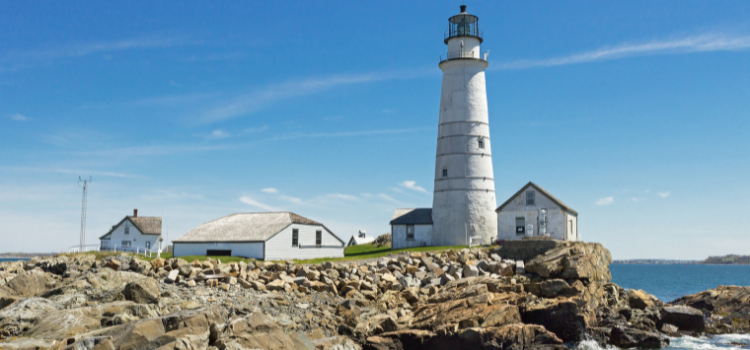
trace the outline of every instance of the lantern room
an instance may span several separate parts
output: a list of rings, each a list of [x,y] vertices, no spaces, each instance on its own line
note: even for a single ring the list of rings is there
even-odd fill
[[[444,36],[444,41],[446,45],[451,38],[462,37],[467,36],[476,38],[480,43],[483,41],[481,32],[478,25],[478,17],[467,13],[466,10],[467,5],[461,5],[460,8],[461,12],[460,13],[449,18],[449,27]]]

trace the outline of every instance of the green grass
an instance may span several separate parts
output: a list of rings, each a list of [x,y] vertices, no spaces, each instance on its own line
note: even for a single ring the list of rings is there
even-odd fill
[[[349,246],[345,248],[345,256],[354,256],[368,254],[383,252],[390,251],[392,247],[388,246],[384,246],[378,247],[372,244],[365,244],[359,245]]]
[[[298,264],[315,264],[329,261],[334,262],[351,261],[376,258],[388,256],[388,254],[396,254],[404,252],[429,252],[448,250],[452,249],[459,250],[467,247],[462,245],[460,246],[443,246],[435,247],[431,246],[425,247],[416,247],[392,250],[390,247],[375,247],[371,245],[360,245],[362,246],[347,247],[345,250],[345,258],[322,258],[303,260],[293,260]],[[348,250],[349,248],[353,248],[355,247],[362,247],[356,250]],[[352,251],[352,255],[348,254]]]
[[[385,257],[391,254],[396,254],[404,252],[431,252],[449,250],[458,250],[466,248],[466,246],[446,246],[432,247],[434,246],[406,248],[393,250],[389,246],[379,247],[370,244],[351,246],[345,248],[345,258],[321,258],[302,260],[293,260],[298,264],[316,264],[329,261],[334,262],[339,262],[352,261]],[[238,262],[242,261],[247,262],[255,262],[259,260],[238,257],[226,256],[183,256],[178,258],[190,262],[195,260],[204,261],[208,259],[219,260],[223,263]],[[123,254],[122,252],[86,252],[85,254],[91,254],[95,255],[97,260],[111,256]],[[129,253],[126,255],[135,256],[140,260],[151,261],[156,259],[156,255],[149,257]],[[172,253],[162,253],[160,258],[168,259],[173,257]],[[490,249],[486,247],[478,247],[484,249]],[[77,254],[69,254],[64,254],[71,256]]]

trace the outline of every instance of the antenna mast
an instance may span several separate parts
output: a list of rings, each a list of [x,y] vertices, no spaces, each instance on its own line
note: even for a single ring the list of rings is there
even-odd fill
[[[87,190],[88,186],[92,181],[91,175],[88,180],[83,179],[79,176],[78,186],[82,188],[82,203],[81,218],[80,241],[80,252],[84,252],[85,240],[86,217],[87,199]]]

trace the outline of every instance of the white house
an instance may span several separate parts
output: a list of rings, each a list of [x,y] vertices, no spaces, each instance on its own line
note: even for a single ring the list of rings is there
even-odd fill
[[[360,230],[357,236],[353,235],[347,244],[347,246],[359,245],[363,244],[367,244],[371,243],[375,241],[375,238],[370,236],[366,236],[366,231],[362,230]]]
[[[392,249],[396,249],[425,246],[429,246],[433,244],[433,233],[432,208],[417,208],[415,209],[397,209],[390,222],[391,228],[391,245]]]
[[[134,209],[133,215],[124,217],[118,224],[112,226],[111,230],[104,235],[100,237],[100,250],[141,251],[147,250],[156,251],[160,248],[162,228],[162,217],[139,217],[137,209]]]
[[[498,239],[503,240],[519,239],[525,236],[549,236],[556,239],[573,241],[580,240],[578,229],[577,212],[534,183],[530,182],[496,209],[497,215]]]
[[[267,213],[242,213],[229,215],[200,225],[173,242],[173,253],[175,257],[192,255],[235,256],[265,260],[310,259],[317,258],[338,258],[344,256],[344,243],[322,224],[291,212],[269,212]]]

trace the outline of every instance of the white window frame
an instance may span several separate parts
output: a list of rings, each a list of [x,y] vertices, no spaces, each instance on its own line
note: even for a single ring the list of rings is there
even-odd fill
[[[535,202],[535,191],[531,190],[527,191],[526,192],[526,204],[527,206],[536,205]],[[531,201],[528,200],[531,199]]]
[[[406,225],[406,240],[415,240],[415,225]]]
[[[292,230],[292,247],[298,247],[299,245],[299,229],[296,229],[296,228]]]

